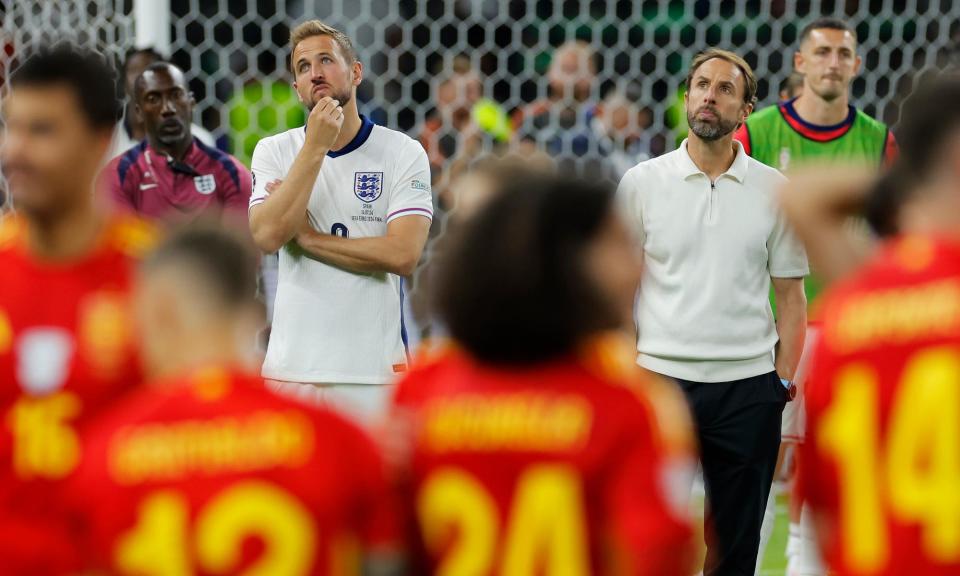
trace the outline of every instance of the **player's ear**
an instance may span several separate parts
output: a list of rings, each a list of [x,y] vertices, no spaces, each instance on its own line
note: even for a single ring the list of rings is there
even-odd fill
[[[793,58],[794,68],[797,72],[804,73],[803,69],[804,61],[803,56],[800,50],[797,50],[794,54]]]
[[[353,73],[353,85],[358,86],[362,82],[363,76],[363,64],[358,60],[353,63],[352,69]]]
[[[854,70],[854,76],[859,75],[862,63],[862,57],[858,54],[856,57],[855,61]]]
[[[144,121],[142,110],[138,102],[134,102],[133,106],[131,111],[133,115],[133,120],[138,124],[142,124]]]

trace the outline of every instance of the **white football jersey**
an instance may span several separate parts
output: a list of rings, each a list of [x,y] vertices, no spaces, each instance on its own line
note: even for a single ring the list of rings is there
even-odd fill
[[[280,250],[279,277],[270,339],[263,369],[264,378],[293,382],[363,384],[387,384],[406,369],[408,361],[402,302],[404,297],[401,277],[388,273],[354,273],[307,257],[292,240]],[[432,217],[433,212],[429,163],[422,145],[404,134],[376,125],[361,115],[362,125],[356,137],[340,151],[327,153],[308,203],[308,218],[313,227],[320,232],[354,238],[385,236],[388,222],[401,217]],[[266,184],[276,179],[284,179],[306,139],[304,126],[262,139],[256,146],[252,159],[254,187],[249,206],[256,206],[267,198]]]

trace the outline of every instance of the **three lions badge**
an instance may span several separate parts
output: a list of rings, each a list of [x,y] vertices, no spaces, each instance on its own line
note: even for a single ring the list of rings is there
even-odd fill
[[[363,202],[371,203],[378,199],[382,193],[383,172],[355,172],[354,193]]]
[[[194,177],[194,182],[197,192],[204,195],[208,195],[212,193],[216,190],[216,183],[214,175],[202,175]]]

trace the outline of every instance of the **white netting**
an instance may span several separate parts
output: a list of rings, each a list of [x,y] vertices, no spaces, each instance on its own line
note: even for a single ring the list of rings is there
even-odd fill
[[[711,44],[739,51],[757,70],[761,106],[775,101],[779,84],[790,74],[798,32],[805,23],[820,15],[838,15],[856,27],[864,60],[862,73],[853,84],[853,103],[891,125],[896,121],[898,105],[922,69],[946,65],[960,33],[960,6],[951,0],[775,1],[508,0],[170,0],[172,60],[185,70],[197,100],[196,121],[213,132],[219,144],[247,162],[256,139],[303,122],[303,112],[289,88],[287,36],[292,25],[307,18],[320,18],[350,34],[367,71],[360,92],[361,110],[378,122],[424,138],[436,170],[437,190],[442,190],[451,160],[475,143],[481,150],[509,137],[533,139],[540,148],[614,179],[636,160],[671,149],[685,129],[678,99],[687,65],[697,51]],[[134,45],[134,0],[0,0],[5,9],[0,37],[0,72],[29,42],[68,38],[99,46],[118,56]],[[567,80],[582,79],[585,89],[569,92],[565,103],[546,108],[529,105],[550,96],[549,68],[557,47],[576,38],[589,44],[593,65],[567,70]],[[445,86],[454,86],[457,96],[485,97],[496,103],[482,108],[484,129],[479,139],[442,92]],[[516,126],[504,128],[505,112],[513,114]],[[594,106],[607,99],[601,116]],[[438,80],[452,77],[456,80],[446,85]]]
[[[899,96],[908,90],[913,74],[923,68],[944,64],[960,28],[960,7],[950,0],[800,1],[608,0],[528,1],[482,0],[148,0],[170,3],[172,60],[186,70],[198,102],[197,119],[245,159],[256,137],[303,116],[294,109],[278,115],[272,95],[286,96],[278,85],[263,94],[252,88],[275,82],[287,84],[287,39],[291,24],[317,16],[349,33],[368,71],[360,93],[366,111],[379,121],[417,136],[433,111],[437,77],[450,72],[457,61],[467,62],[479,76],[484,94],[510,112],[548,94],[547,70],[553,50],[567,40],[580,39],[590,43],[595,54],[596,77],[585,100],[588,107],[619,86],[646,111],[640,117],[655,154],[672,147],[673,110],[686,66],[695,52],[709,44],[732,48],[743,54],[758,72],[761,104],[774,101],[778,84],[789,74],[798,29],[817,15],[839,15],[858,28],[864,71],[853,85],[854,101],[868,113],[893,123]],[[5,68],[12,54],[31,42],[68,38],[98,46],[119,57],[134,44],[133,0],[3,0],[0,64]],[[569,129],[564,118],[554,116],[534,126],[516,126],[522,135],[537,136]]]

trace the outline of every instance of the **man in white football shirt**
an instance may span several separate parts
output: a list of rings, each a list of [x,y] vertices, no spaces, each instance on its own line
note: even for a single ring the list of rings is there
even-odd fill
[[[280,251],[279,276],[272,331],[262,372],[279,390],[331,405],[368,424],[377,417],[389,394],[385,386],[408,367],[402,310],[403,278],[415,269],[426,241],[432,215],[429,161],[421,145],[400,132],[377,126],[357,112],[356,91],[364,70],[347,35],[315,19],[298,25],[291,33],[291,64],[296,92],[310,112],[306,125],[260,140],[252,157],[254,188],[250,203],[250,227],[257,246],[265,252]]]

